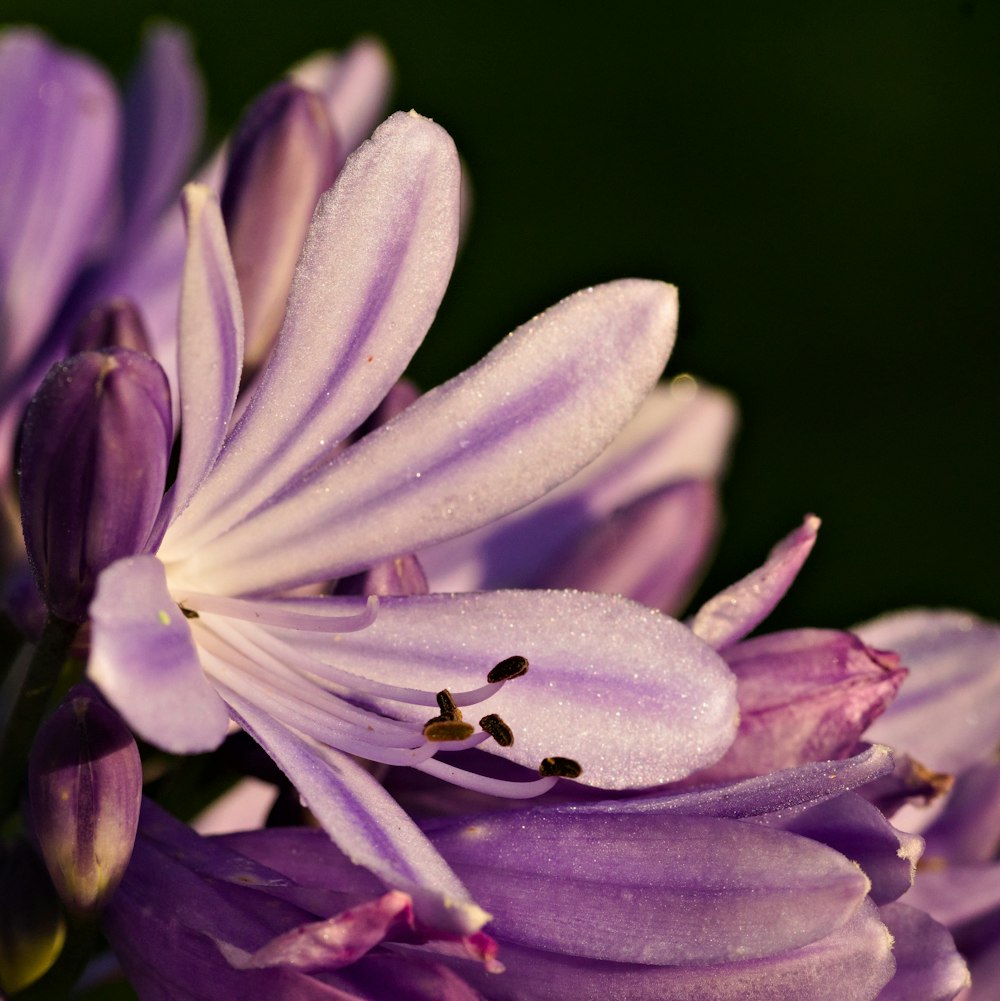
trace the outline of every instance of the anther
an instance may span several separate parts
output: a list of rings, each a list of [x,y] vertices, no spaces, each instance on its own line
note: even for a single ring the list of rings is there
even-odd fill
[[[507,747],[511,746],[514,741],[514,734],[510,727],[496,714],[490,714],[480,719],[479,724],[482,730],[489,734],[500,746]]]
[[[449,690],[445,689],[436,693],[436,698],[440,711],[442,719],[449,720],[462,720],[462,714]]]
[[[563,757],[554,756],[545,758],[539,766],[539,774],[543,777],[550,776],[575,779],[582,775],[582,768],[576,761]]]
[[[469,723],[459,720],[446,720],[431,720],[423,727],[423,734],[426,739],[434,742],[457,741],[464,740],[473,735],[475,728]]]
[[[528,671],[529,662],[524,656],[514,655],[503,660],[494,666],[487,675],[487,682],[496,683],[513,679],[523,675]]]
[[[178,605],[181,611],[185,618],[190,619],[195,619],[199,618],[199,613],[192,609],[187,608],[182,605]]]

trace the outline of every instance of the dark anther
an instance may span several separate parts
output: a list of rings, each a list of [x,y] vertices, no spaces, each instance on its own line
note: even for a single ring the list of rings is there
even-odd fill
[[[510,727],[496,714],[490,714],[480,719],[479,724],[483,731],[492,736],[497,743],[504,747],[508,747],[512,745],[514,741],[514,734]]]
[[[563,757],[552,756],[544,759],[539,766],[539,774],[544,777],[552,776],[575,779],[582,775],[582,768],[576,761]]]
[[[490,684],[509,680],[522,676],[527,672],[529,664],[527,659],[519,655],[513,655],[501,661],[492,668],[488,674],[487,680]]]
[[[462,720],[462,714],[449,690],[445,689],[436,693],[436,699],[443,719],[458,720]]]
[[[199,613],[195,610],[186,608],[182,605],[179,605],[180,611],[181,609],[183,615],[188,619],[195,619],[199,618]]]
[[[437,742],[446,741],[458,741],[466,739],[474,734],[474,727],[469,723],[459,720],[431,720],[423,727],[423,735],[428,740]]]

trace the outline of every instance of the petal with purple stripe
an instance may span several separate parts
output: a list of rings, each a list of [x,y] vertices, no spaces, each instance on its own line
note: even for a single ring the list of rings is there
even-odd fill
[[[101,574],[90,610],[91,628],[91,650],[87,674],[139,735],[167,752],[188,754],[214,749],[224,739],[228,726],[228,710],[205,677],[185,617],[168,592],[163,565],[153,556],[142,556],[118,561]]]

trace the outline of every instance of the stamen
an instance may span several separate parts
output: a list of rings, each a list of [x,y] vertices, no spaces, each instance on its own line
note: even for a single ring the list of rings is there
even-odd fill
[[[574,779],[578,778],[582,773],[582,768],[576,761],[564,757],[552,756],[544,759],[539,766],[539,774],[544,777],[550,776]]]
[[[434,742],[465,740],[474,734],[475,730],[471,724],[460,720],[431,720],[423,727],[423,735],[428,740]]]
[[[374,622],[378,612],[379,600],[377,596],[369,596],[364,610],[356,614],[332,615],[290,608],[287,603],[262,600],[252,600],[195,592],[186,592],[177,600],[187,618],[193,617],[185,606],[192,606],[202,612],[211,612],[231,618],[269,626],[335,634],[363,630]]]
[[[181,611],[185,618],[190,619],[195,619],[199,618],[199,613],[191,609],[185,607],[181,603],[179,607]]]
[[[450,692],[446,689],[436,693],[436,699],[441,713],[441,717],[446,720],[462,720],[462,714]]]
[[[464,770],[442,762],[433,757],[412,766],[419,770],[460,787],[490,795],[513,799],[524,798],[532,798],[542,795],[552,789],[559,780],[555,777],[545,777],[530,781],[514,781],[492,778]]]
[[[480,719],[479,724],[482,729],[491,736],[500,746],[507,747],[511,746],[514,742],[514,734],[510,727],[496,714],[490,714]]]
[[[513,655],[496,664],[489,672],[487,676],[487,681],[492,684],[509,680],[522,676],[528,671],[529,663],[525,657],[518,655]]]

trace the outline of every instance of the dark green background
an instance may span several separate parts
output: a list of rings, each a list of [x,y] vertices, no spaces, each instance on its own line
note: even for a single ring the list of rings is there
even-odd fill
[[[515,324],[579,286],[629,274],[669,279],[682,288],[682,326],[671,372],[689,371],[730,389],[742,403],[743,425],[725,495],[727,526],[709,586],[722,585],[754,566],[774,540],[812,509],[825,518],[820,546],[774,622],[841,626],[901,604],[951,604],[1000,618],[997,429],[1000,124],[1000,5],[986,2],[666,3],[652,18],[636,3],[500,6],[282,2],[245,4],[109,2],[98,3],[0,2],[0,19],[39,22],[64,41],[90,50],[120,73],[129,67],[145,17],[164,13],[192,28],[209,89],[211,134],[221,137],[250,96],[311,49],[343,46],[363,31],[378,34],[395,55],[399,78],[393,106],[418,109],[448,127],[466,158],[476,188],[473,228],[439,321],[413,371],[425,386],[465,366]]]

